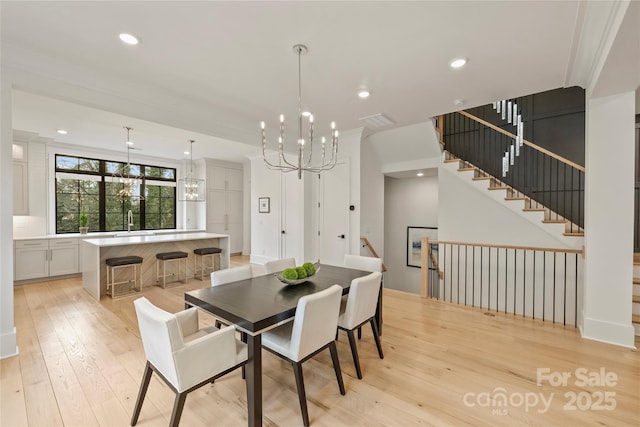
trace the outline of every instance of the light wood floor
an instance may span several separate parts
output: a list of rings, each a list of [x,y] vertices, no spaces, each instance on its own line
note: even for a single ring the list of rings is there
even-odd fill
[[[315,426],[513,425],[638,425],[640,418],[640,355],[635,351],[581,339],[576,329],[537,321],[449,305],[385,289],[383,337],[385,360],[379,360],[369,328],[364,330],[359,347],[364,378],[357,380],[345,334],[340,335],[338,348],[347,394],[340,396],[327,351],[304,365],[311,424]],[[0,426],[128,426],[145,361],[132,302],[137,296],[115,300],[104,298],[98,304],[81,287],[81,280],[76,278],[15,287],[15,321],[18,333],[20,356],[0,361],[1,401]],[[188,395],[182,419],[182,426],[246,426],[246,394],[239,370]],[[264,388],[264,424],[268,426],[300,426],[301,422],[293,374],[289,365],[267,352],[263,356]],[[137,425],[168,425],[174,394],[154,375]],[[183,308],[183,292],[209,285],[192,279],[188,284],[165,290],[156,287],[144,288],[142,294],[164,309],[177,312]],[[577,386],[575,373],[580,367],[593,374],[601,369],[617,374],[615,386]],[[537,368],[549,368],[551,372],[571,372],[566,386],[536,385]],[[521,403],[524,398],[533,403],[535,397],[552,401],[547,411],[541,401],[527,410]],[[510,399],[505,407],[492,404],[489,398],[502,392]],[[616,407],[612,410],[582,409],[597,403]],[[575,411],[568,408],[573,392],[578,399]],[[201,321],[208,325],[213,319],[202,313]]]

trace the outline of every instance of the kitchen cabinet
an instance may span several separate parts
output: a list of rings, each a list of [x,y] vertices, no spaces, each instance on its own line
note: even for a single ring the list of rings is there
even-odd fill
[[[242,253],[243,249],[243,165],[238,163],[208,160],[206,170],[207,195],[206,200],[206,226],[207,232],[213,233],[226,234],[230,236],[229,242],[231,254]]]
[[[52,277],[72,274],[76,274],[80,272],[79,255],[79,238],[56,238],[54,239],[44,239],[22,240],[15,241],[14,262],[14,281]]]
[[[27,154],[28,144],[21,142],[14,142],[12,147],[13,169],[13,215],[29,215],[29,206],[28,202],[29,198],[28,183],[28,159]]]

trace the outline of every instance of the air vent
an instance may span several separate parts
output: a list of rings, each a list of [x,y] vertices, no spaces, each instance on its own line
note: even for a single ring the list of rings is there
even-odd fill
[[[359,119],[364,122],[368,127],[373,128],[378,128],[387,126],[395,123],[395,122],[381,113],[366,117]]]

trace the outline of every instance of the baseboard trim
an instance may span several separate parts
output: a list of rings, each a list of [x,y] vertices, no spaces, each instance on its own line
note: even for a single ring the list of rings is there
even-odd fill
[[[583,312],[583,323],[580,325],[579,330],[583,338],[620,346],[632,349],[636,349],[635,344],[635,330],[631,324],[623,324],[610,322],[586,317]]]
[[[0,360],[3,359],[16,356],[20,353],[17,345],[16,334],[16,328],[14,327],[12,332],[6,334],[0,335]]]

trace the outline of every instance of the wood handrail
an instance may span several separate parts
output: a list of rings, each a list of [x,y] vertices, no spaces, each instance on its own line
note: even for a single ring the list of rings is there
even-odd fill
[[[527,140],[523,140],[524,144],[553,158],[557,160],[583,172],[585,172],[585,167],[582,166],[563,157],[558,155],[535,144]],[[477,117],[461,109],[458,113],[479,123],[490,128],[511,138],[515,140],[517,136],[495,125]]]
[[[364,242],[364,247],[367,247],[373,256],[377,258],[381,258],[379,256],[371,244],[365,236],[360,236],[360,240]],[[387,270],[384,261],[382,264],[382,272],[388,271]]]
[[[510,249],[522,250],[541,251],[547,252],[566,253],[583,254],[585,249],[574,249],[552,248],[525,246],[503,245],[487,244],[464,242],[442,241],[433,241],[430,243],[444,244],[448,244],[464,246],[474,246],[491,248]]]

